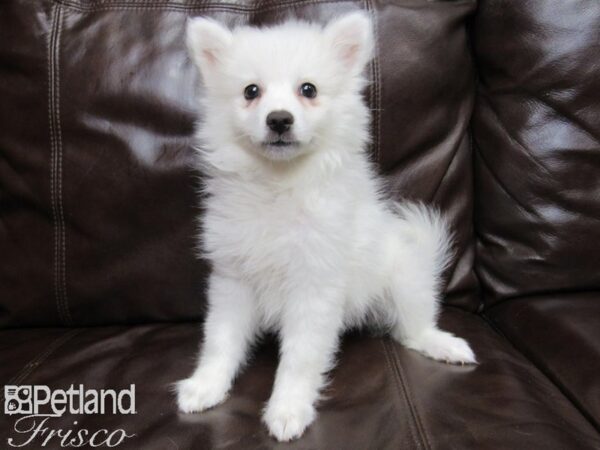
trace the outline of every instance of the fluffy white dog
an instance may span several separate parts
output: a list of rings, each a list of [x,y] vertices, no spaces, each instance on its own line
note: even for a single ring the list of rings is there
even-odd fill
[[[366,14],[358,12],[345,15],[324,26],[294,21],[269,28],[238,27],[231,31],[212,20],[199,18],[188,21],[187,42],[192,59],[200,70],[205,88],[200,99],[204,115],[198,133],[201,165],[205,174],[206,206],[201,237],[203,250],[213,266],[208,293],[209,308],[204,330],[205,336],[197,367],[190,378],[177,383],[178,406],[182,412],[202,411],[224,401],[255,337],[266,330],[280,333],[280,360],[273,391],[262,417],[272,435],[282,442],[297,438],[316,417],[315,405],[334,362],[340,336],[346,328],[372,323],[389,328],[393,337],[406,346],[436,360],[457,363],[475,363],[475,357],[466,341],[438,328],[437,319],[442,273],[451,259],[451,240],[444,220],[437,212],[419,204],[401,204],[385,201],[365,150],[369,137],[369,111],[360,93],[366,82],[362,74],[373,53],[371,22]]]

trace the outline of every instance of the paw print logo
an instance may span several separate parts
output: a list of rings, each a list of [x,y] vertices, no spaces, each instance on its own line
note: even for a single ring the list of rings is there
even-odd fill
[[[31,395],[32,390],[30,386],[22,386],[6,385],[4,391],[5,405],[4,412],[9,415],[18,414],[24,414],[31,413],[32,406]]]
[[[5,411],[9,414],[14,414],[17,412],[18,408],[18,403],[13,399],[9,400],[8,401],[6,407],[7,411]]]

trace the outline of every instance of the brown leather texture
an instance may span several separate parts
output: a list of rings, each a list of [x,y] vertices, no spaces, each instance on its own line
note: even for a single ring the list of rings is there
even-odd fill
[[[53,419],[53,428],[72,428],[73,421],[90,430],[122,428],[136,435],[116,449],[383,449],[431,450],[600,449],[600,72],[600,4],[595,0],[362,0],[3,0],[0,4],[0,374],[1,385],[46,385],[56,390],[80,383],[87,388],[121,389],[136,384],[137,415],[66,415]],[[224,404],[202,414],[178,414],[171,385],[191,373],[200,339],[208,265],[196,257],[197,218],[202,212],[192,146],[199,78],[187,55],[183,39],[186,17],[204,15],[229,24],[272,24],[293,16],[321,22],[357,7],[367,10],[375,22],[377,55],[368,70],[370,83],[364,93],[373,112],[371,155],[394,198],[418,199],[438,205],[448,216],[457,237],[457,260],[447,273],[448,286],[440,326],[470,341],[480,365],[466,368],[434,362],[384,337],[367,333],[346,335],[317,419],[299,441],[281,445],[269,436],[259,417],[271,390],[278,358],[276,338],[269,336],[258,348]],[[15,417],[0,413],[0,448],[13,436]],[[44,448],[61,448],[55,441]]]
[[[568,396],[597,429],[600,429],[600,340],[600,293],[587,293],[556,294],[506,301],[488,311],[491,320],[504,334],[520,350]]]
[[[516,2],[505,0],[489,0],[480,2],[474,29],[474,46],[479,73],[477,101],[472,124],[475,151],[475,217],[477,232],[477,270],[489,304],[508,298],[547,293],[588,290],[600,290],[600,122],[600,66],[598,62],[598,43],[600,39],[600,2],[593,0],[564,1],[556,0]]]

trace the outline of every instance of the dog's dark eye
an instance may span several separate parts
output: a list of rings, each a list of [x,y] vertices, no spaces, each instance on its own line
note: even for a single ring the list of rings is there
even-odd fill
[[[301,95],[307,98],[312,98],[316,97],[317,93],[317,89],[316,88],[313,84],[309,83],[304,83],[300,86],[299,91],[300,95]]]
[[[253,84],[246,86],[244,90],[244,95],[245,99],[250,100],[252,100],[256,98],[260,95],[260,89],[257,85]]]

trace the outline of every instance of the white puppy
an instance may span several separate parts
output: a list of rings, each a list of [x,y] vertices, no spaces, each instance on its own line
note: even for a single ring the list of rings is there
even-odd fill
[[[199,18],[188,21],[187,42],[192,59],[200,70],[205,88],[200,99],[204,115],[198,133],[201,165],[205,175],[206,206],[201,237],[203,252],[213,265],[208,294],[209,307],[204,330],[205,336],[197,368],[191,377],[177,384],[178,405],[182,412],[202,411],[223,402],[258,333],[275,330],[280,335],[280,360],[272,395],[264,411],[264,421],[272,435],[283,442],[299,437],[315,417],[315,405],[334,361],[339,339],[345,329],[371,322],[389,328],[394,339],[437,361],[475,363],[475,357],[466,341],[440,329],[436,325],[442,273],[451,259],[451,240],[445,223],[438,213],[419,204],[386,202],[365,150],[369,137],[369,111],[360,93],[366,82],[362,74],[371,57],[374,45],[369,17],[358,11],[335,20],[324,26],[293,21],[269,28],[240,27],[231,31],[211,20]]]

